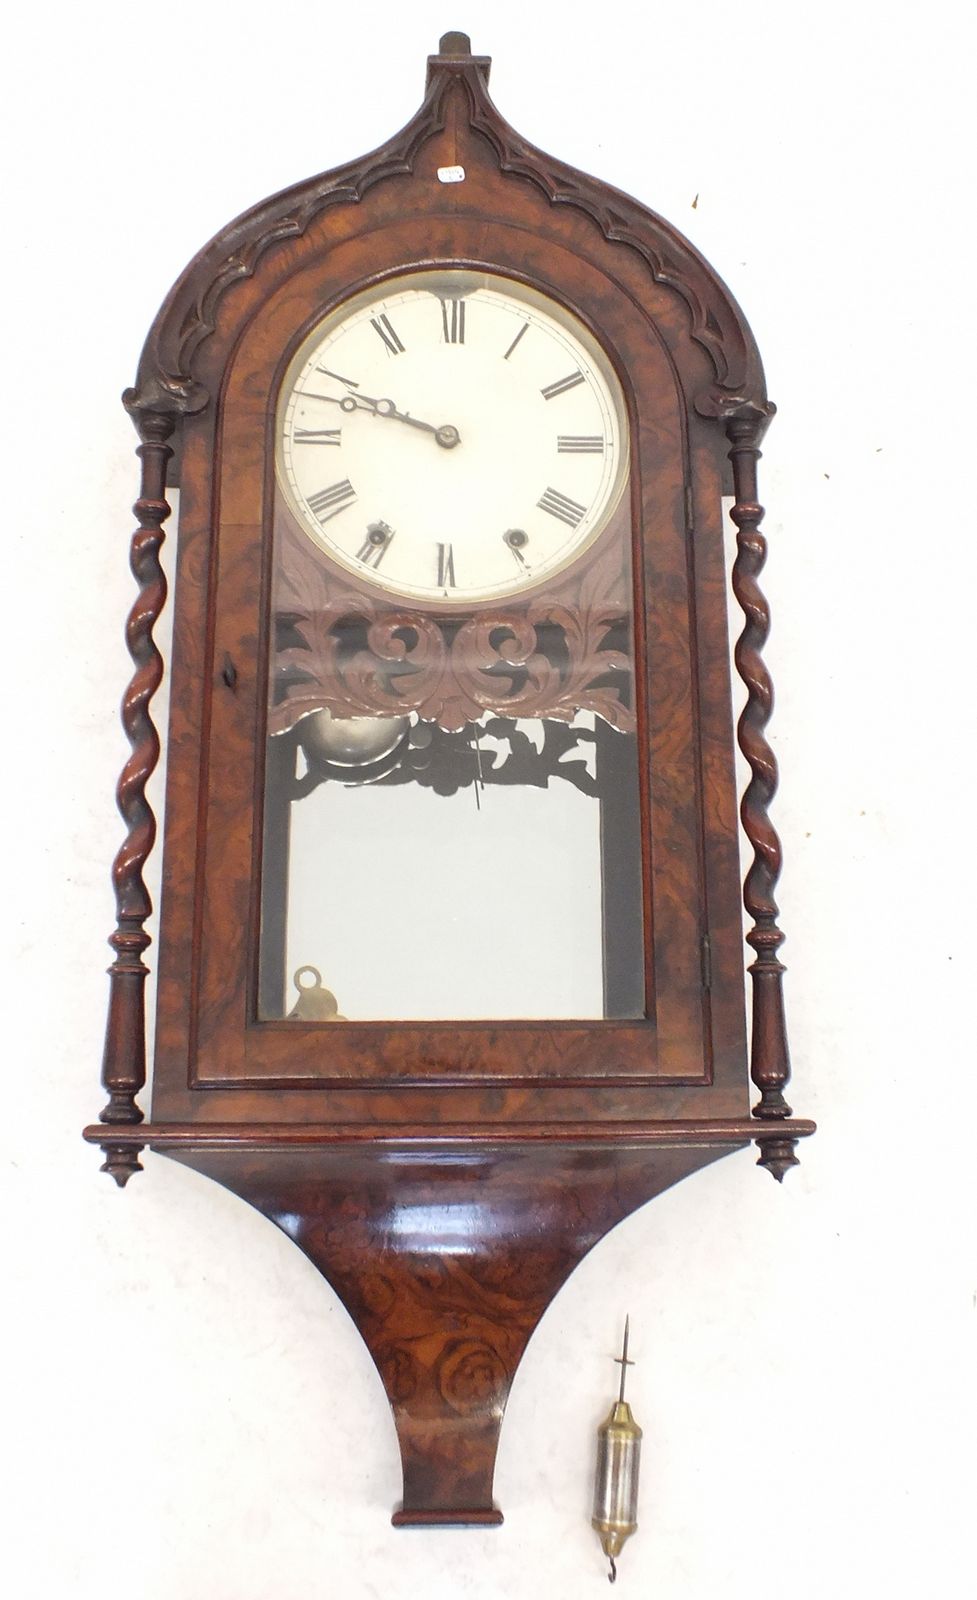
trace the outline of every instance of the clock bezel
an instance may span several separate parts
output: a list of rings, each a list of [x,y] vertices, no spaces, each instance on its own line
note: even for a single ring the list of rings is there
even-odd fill
[[[412,263],[403,271],[394,270],[349,293],[326,309],[293,350],[278,389],[275,414],[275,472],[277,489],[294,524],[324,556],[352,578],[376,589],[383,598],[397,600],[414,609],[448,614],[517,601],[556,582],[561,575],[591,554],[611,525],[626,494],[631,464],[631,409],[620,373],[597,333],[561,296],[544,291],[537,283],[512,272],[503,272],[452,260],[428,265]],[[350,556],[323,531],[294,480],[295,471],[286,454],[286,437],[301,374],[323,339],[353,317],[419,281],[420,291],[430,286],[423,281],[467,276],[479,280],[470,287],[473,293],[483,288],[503,295],[506,289],[574,341],[606,391],[594,390],[616,429],[602,482],[598,511],[583,535],[541,571],[488,588],[460,589],[450,595],[385,580],[382,572]]]

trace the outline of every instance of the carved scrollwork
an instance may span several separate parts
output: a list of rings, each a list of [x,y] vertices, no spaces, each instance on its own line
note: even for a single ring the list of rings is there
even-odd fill
[[[320,213],[333,206],[357,203],[374,184],[393,176],[411,174],[419,148],[444,127],[444,102],[448,81],[444,78],[431,85],[417,114],[405,128],[370,155],[269,198],[224,228],[175,284],[160,311],[143,351],[136,385],[124,391],[123,402],[133,416],[147,410],[189,415],[204,409],[210,397],[207,389],[192,375],[196,351],[214,330],[221,300],[229,290],[253,276],[262,258],[273,245],[302,237]]]
[[[402,715],[410,712],[448,732],[458,732],[490,712],[503,716],[571,721],[579,710],[589,710],[623,732],[634,728],[631,659],[625,649],[629,610],[620,595],[620,557],[613,547],[597,558],[555,598],[551,595],[496,610],[478,611],[461,621],[388,605],[328,572],[301,537],[284,531],[275,605],[279,639],[273,666],[269,732],[285,733],[307,714],[325,708],[337,717]]]

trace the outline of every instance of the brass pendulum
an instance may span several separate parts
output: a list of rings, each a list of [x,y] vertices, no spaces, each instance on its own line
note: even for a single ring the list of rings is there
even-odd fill
[[[642,1430],[636,1423],[624,1396],[627,1366],[634,1364],[628,1359],[629,1317],[625,1325],[623,1351],[619,1361],[622,1369],[618,1399],[599,1428],[592,1525],[599,1535],[602,1548],[610,1563],[609,1582],[616,1582],[616,1560],[625,1542],[637,1529],[637,1501]]]

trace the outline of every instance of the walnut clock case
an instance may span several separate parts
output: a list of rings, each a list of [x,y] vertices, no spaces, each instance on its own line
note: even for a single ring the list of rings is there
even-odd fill
[[[813,1124],[791,1118],[775,891],[781,850],[767,813],[777,773],[764,733],[773,693],[761,656],[769,616],[756,580],[766,554],[755,480],[760,441],[772,413],[751,331],[718,276],[677,232],[636,202],[528,146],[499,116],[488,95],[489,61],[449,34],[429,64],[426,98],[409,126],[373,155],[265,201],[220,233],[185,270],[157,316],[126,404],[139,432],[142,481],[131,560],[140,591],[127,626],[135,670],[122,710],[132,750],[118,789],[128,835],[113,868],[118,909],[100,1123],[85,1131],[123,1185],[147,1145],[211,1177],[254,1205],[295,1239],[340,1296],[370,1349],[395,1414],[405,1478],[397,1524],[494,1524],[493,1467],[506,1394],[533,1328],[577,1261],[617,1222],[679,1179],[753,1141],[761,1164],[780,1179]],[[152,1120],[135,1103],[145,1081],[146,863],[156,827],[144,793],[160,749],[148,707],[163,670],[152,634],[166,595],[158,558],[170,482],[180,493]],[[739,544],[732,585],[747,618],[735,656],[749,694],[737,731],[752,774],[740,811],[752,857],[745,883],[753,999],[752,1056],[748,1062],[721,498],[732,491]]]

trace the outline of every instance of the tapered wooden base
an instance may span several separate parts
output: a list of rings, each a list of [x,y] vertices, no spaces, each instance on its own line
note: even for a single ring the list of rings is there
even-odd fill
[[[403,1463],[403,1505],[394,1515],[395,1526],[494,1525],[502,1520],[493,1500],[493,1476],[501,1421],[514,1374],[534,1328],[573,1267],[612,1226],[678,1180],[737,1146],[732,1143],[660,1148],[619,1148],[536,1142],[528,1144],[244,1149],[182,1148],[166,1152],[240,1195],[281,1227],[305,1252],[340,1296],[371,1352],[393,1409]]]

